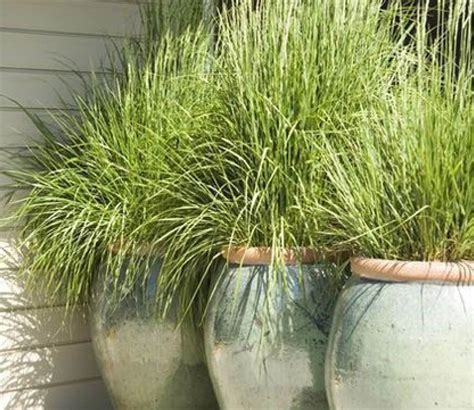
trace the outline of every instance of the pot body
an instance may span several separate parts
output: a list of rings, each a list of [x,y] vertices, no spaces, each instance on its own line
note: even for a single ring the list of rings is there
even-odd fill
[[[116,409],[130,410],[157,409],[218,409],[205,362],[201,336],[190,326],[183,326],[177,330],[175,319],[171,313],[168,319],[159,318],[155,309],[157,279],[161,265],[156,259],[153,263],[136,268],[149,270],[147,280],[133,285],[130,291],[118,302],[114,302],[112,282],[100,277],[95,283],[91,312],[92,341],[100,369]],[[124,266],[122,276],[126,273]]]
[[[326,379],[329,402],[332,409],[474,409],[474,286],[443,283],[415,282],[385,282],[352,276],[339,297],[332,324],[326,364]]]
[[[220,280],[208,311],[205,324],[205,344],[208,366],[221,410],[284,409],[327,409],[324,381],[324,362],[332,308],[336,298],[327,278],[329,267],[321,265],[305,265],[301,268],[286,266],[287,289],[277,285],[268,293],[269,279],[271,275],[269,266],[243,266],[231,265]]]

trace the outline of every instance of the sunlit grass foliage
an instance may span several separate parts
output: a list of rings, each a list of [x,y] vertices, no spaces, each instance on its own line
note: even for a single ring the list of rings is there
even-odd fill
[[[148,222],[153,218],[161,187],[161,182],[169,172],[169,153],[182,144],[189,144],[193,134],[201,131],[208,96],[206,80],[203,75],[208,49],[207,29],[193,17],[186,26],[180,26],[178,32],[171,17],[163,17],[158,8],[150,6],[143,11],[143,37],[140,42],[129,40],[110,51],[114,63],[121,63],[105,76],[98,74],[92,78],[83,76],[87,91],[85,97],[76,96],[77,111],[54,116],[55,126],[49,127],[49,122],[30,113],[32,119],[47,140],[39,150],[33,151],[32,168],[13,173],[18,185],[32,191],[21,204],[15,217],[22,227],[20,234],[24,256],[19,270],[31,286],[45,289],[52,300],[63,294],[69,306],[89,301],[93,278],[100,270],[115,276],[126,258],[138,256],[144,247],[156,249],[158,232]],[[117,282],[117,292],[128,289],[135,280],[147,280],[138,276],[132,262],[123,283]],[[120,251],[113,256],[107,249],[114,245]]]
[[[230,246],[264,246],[273,249],[274,262],[270,280],[273,286],[286,286],[284,269],[280,269],[280,252],[285,248],[311,247],[321,251],[322,259],[329,250],[327,239],[319,233],[326,232],[330,215],[317,205],[332,193],[323,169],[325,153],[320,140],[331,140],[341,134],[350,135],[372,105],[388,93],[398,68],[397,54],[402,40],[393,36],[393,9],[383,13],[373,1],[353,1],[324,2],[297,0],[268,0],[255,5],[254,1],[244,0],[229,9],[224,9],[217,21],[219,35],[211,70],[216,93],[216,105],[208,133],[201,134],[188,152],[179,152],[186,166],[178,170],[168,197],[170,203],[161,215],[163,230],[170,233],[161,279],[165,289],[183,292],[183,307],[189,306],[200,285],[216,274],[222,248]]]
[[[32,190],[15,216],[22,225],[21,238],[25,256],[19,270],[35,288],[44,287],[52,298],[65,292],[68,305],[89,301],[92,283],[99,270],[115,277],[119,296],[139,279],[132,263],[123,282],[117,275],[126,258],[138,261],[144,250],[152,250],[164,259],[159,280],[161,314],[179,297],[180,313],[202,313],[212,293],[211,278],[220,273],[222,248],[230,246],[264,246],[273,249],[272,286],[286,286],[284,270],[279,268],[282,249],[310,247],[320,252],[322,259],[347,254],[413,260],[459,260],[473,257],[473,166],[474,122],[472,48],[472,2],[460,2],[444,25],[446,35],[434,39],[426,29],[426,10],[405,10],[396,5],[383,12],[374,1],[243,0],[217,13],[203,15],[197,3],[191,8],[182,0],[170,15],[161,1],[143,10],[144,31],[141,40],[130,40],[110,51],[116,68],[89,81],[85,97],[77,97],[78,112],[54,117],[60,132],[30,114],[48,142],[32,158],[33,168],[14,173],[18,184]],[[215,28],[208,27],[213,15]]]
[[[345,135],[341,140],[325,141],[327,174],[333,191],[326,202],[326,209],[333,217],[327,233],[332,243],[337,243],[339,248],[356,255],[404,260],[431,260],[454,261],[474,258],[474,183],[474,82],[472,36],[474,4],[468,1],[461,1],[455,4],[441,2],[440,6],[449,12],[440,15],[439,25],[443,27],[443,32],[435,36],[426,29],[427,10],[418,10],[410,17],[417,22],[411,43],[412,51],[411,58],[405,61],[397,85],[361,122],[355,135]],[[349,150],[341,150],[341,145],[349,146]]]

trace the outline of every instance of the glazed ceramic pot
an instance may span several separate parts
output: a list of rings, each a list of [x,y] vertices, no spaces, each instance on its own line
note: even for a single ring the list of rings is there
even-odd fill
[[[444,263],[402,262],[368,259],[354,259],[352,263],[353,276],[340,294],[332,325],[326,364],[326,379],[329,402],[331,409],[473,409],[474,403],[474,262]]]
[[[290,251],[285,254],[285,275],[287,282],[287,291],[278,285],[268,294],[268,288],[272,275],[270,264],[271,252],[264,248],[250,248],[229,250],[226,254],[229,263],[217,284],[216,291],[209,307],[204,330],[207,362],[221,410],[284,409],[327,409],[324,381],[324,362],[331,315],[336,293],[329,284],[328,276],[333,267],[316,263],[316,256],[310,252],[303,252],[303,265],[297,266],[295,257]]]
[[[158,317],[155,308],[157,281],[160,269],[160,260],[156,258],[135,268],[143,270],[143,278],[147,273],[147,279],[145,283],[140,282],[135,284],[121,301],[113,303],[112,280],[106,280],[102,275],[95,281],[91,313],[92,340],[99,367],[115,408],[121,410],[204,409],[218,409],[205,362],[201,337],[190,326],[177,329],[174,314],[165,320]],[[122,278],[126,269],[124,264]]]

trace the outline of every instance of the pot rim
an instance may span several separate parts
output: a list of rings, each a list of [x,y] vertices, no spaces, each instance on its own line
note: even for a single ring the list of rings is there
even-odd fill
[[[247,265],[271,265],[274,260],[273,257],[273,249],[270,247],[256,247],[234,246],[222,248],[221,254],[230,264]],[[303,247],[299,248],[285,248],[281,250],[280,260],[286,265],[313,264],[321,260],[321,256],[315,249],[307,247]]]
[[[447,262],[433,261],[426,262],[418,261],[407,261],[391,260],[357,257],[351,259],[351,269],[352,273],[358,276],[371,279],[395,282],[439,282],[455,284],[465,284],[474,285],[474,261]]]

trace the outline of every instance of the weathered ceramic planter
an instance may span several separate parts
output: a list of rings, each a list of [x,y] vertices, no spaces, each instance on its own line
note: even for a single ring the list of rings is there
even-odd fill
[[[160,267],[159,259],[151,263],[149,278],[146,284],[138,283],[117,306],[113,306],[111,294],[112,284],[99,280],[95,282],[94,296],[91,310],[92,340],[99,366],[115,408],[122,410],[201,409],[206,410],[218,408],[205,364],[202,343],[197,333],[189,327],[176,328],[173,316],[166,320],[158,319],[153,305],[156,295],[156,282]]]
[[[332,409],[474,409],[474,263],[468,262],[459,264],[385,261],[381,260],[357,259],[352,262],[353,276],[346,285],[339,298],[332,325],[326,364],[326,379],[329,402]]]
[[[259,251],[259,247],[226,254],[230,264],[222,276],[209,308],[205,324],[205,343],[207,362],[221,410],[284,409],[327,409],[324,381],[324,361],[331,314],[335,299],[335,292],[330,286],[326,276],[331,269],[328,265],[316,264],[312,255],[306,253],[304,262],[310,263],[297,268],[291,255],[287,255],[286,262],[287,294],[278,286],[267,301],[266,296],[271,273],[268,265],[270,260],[268,253]],[[271,333],[267,325],[274,327]],[[272,335],[277,335],[276,340],[272,340]]]

